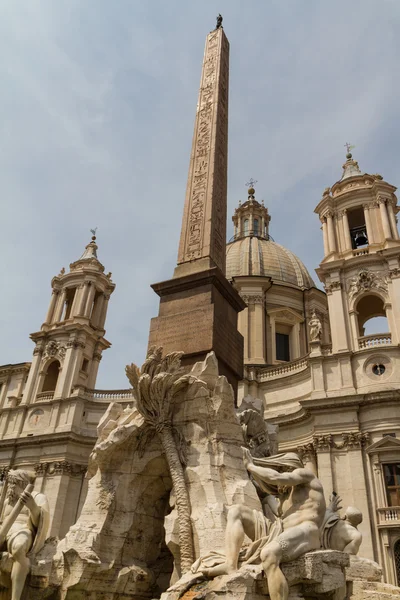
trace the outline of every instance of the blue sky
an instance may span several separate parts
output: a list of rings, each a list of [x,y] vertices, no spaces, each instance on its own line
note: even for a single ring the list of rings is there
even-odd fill
[[[103,354],[97,388],[127,387],[123,368],[127,362],[142,362],[146,349],[150,318],[158,313],[158,299],[149,285],[171,277],[176,259],[205,35],[214,27],[216,14],[221,11],[231,47],[229,148],[228,239],[232,234],[230,217],[239,200],[246,198],[246,180],[257,178],[257,199],[264,200],[272,215],[270,231],[275,240],[293,250],[313,273],[323,255],[319,220],[313,212],[324,188],[340,178],[346,140],[356,145],[354,155],[363,171],[380,173],[392,184],[400,183],[397,165],[400,127],[399,39],[400,7],[398,0],[254,0],[248,3],[237,0],[191,2],[180,0],[83,0],[0,0],[0,58],[2,137],[0,153],[2,293],[0,299],[0,364],[30,361],[33,346],[28,333],[39,330],[49,304],[51,278],[81,254],[90,237],[89,228],[98,226],[99,257],[116,282],[106,325],[112,348]]]

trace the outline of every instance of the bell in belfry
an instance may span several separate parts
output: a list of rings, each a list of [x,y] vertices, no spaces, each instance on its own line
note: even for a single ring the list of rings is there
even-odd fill
[[[356,247],[358,247],[363,246],[368,244],[368,239],[365,231],[363,230],[364,231],[357,232],[355,236],[354,240]]]

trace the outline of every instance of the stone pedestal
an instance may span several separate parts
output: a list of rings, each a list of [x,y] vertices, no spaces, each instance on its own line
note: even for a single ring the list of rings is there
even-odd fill
[[[309,598],[331,598],[338,590],[345,590],[345,570],[349,563],[349,556],[345,553],[329,550],[308,553],[296,560],[282,565],[282,570],[289,584],[289,600]],[[261,565],[247,565],[231,575],[217,577],[213,580],[203,581],[193,575],[188,575],[161,596],[161,600],[213,600],[217,598],[229,600],[264,600],[268,595],[268,586]]]
[[[185,352],[181,364],[188,367],[205,358],[208,352],[214,351],[218,360],[220,374],[225,375],[236,393],[238,381],[243,378],[243,338],[237,329],[237,313],[245,308],[245,304],[236,291],[226,279],[218,267],[200,271],[152,285],[153,289],[160,297],[159,316],[151,320],[149,346],[162,346],[165,354],[177,350]]]

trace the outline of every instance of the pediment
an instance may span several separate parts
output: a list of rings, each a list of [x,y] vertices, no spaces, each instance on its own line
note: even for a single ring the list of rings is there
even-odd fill
[[[369,454],[372,453],[389,452],[387,451],[400,450],[400,440],[392,436],[386,435],[366,448],[366,452]]]
[[[294,310],[288,307],[280,308],[271,309],[267,311],[268,315],[276,320],[289,323],[300,323],[304,320],[301,315]]]

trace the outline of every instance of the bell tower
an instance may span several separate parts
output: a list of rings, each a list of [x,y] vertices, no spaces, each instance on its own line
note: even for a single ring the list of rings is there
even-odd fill
[[[396,215],[399,210],[395,187],[383,180],[382,175],[362,173],[357,162],[348,150],[341,179],[330,188],[326,188],[322,198],[315,210],[321,219],[324,245],[324,257],[317,272],[327,291],[332,340],[332,353],[351,352],[382,345],[398,345],[400,341],[400,243]],[[373,317],[387,317],[386,330],[366,336],[365,324]]]
[[[33,354],[32,364],[22,399],[24,405],[40,400],[64,399],[69,397],[74,386],[80,385],[90,389],[94,388],[99,364],[103,351],[112,345],[104,338],[104,328],[109,298],[116,286],[111,280],[111,273],[104,275],[104,267],[97,258],[96,236],[94,234],[82,255],[77,261],[70,264],[70,271],[66,273],[64,268],[52,280],[52,294],[46,316],[40,331],[31,334],[31,338],[36,344]]]

